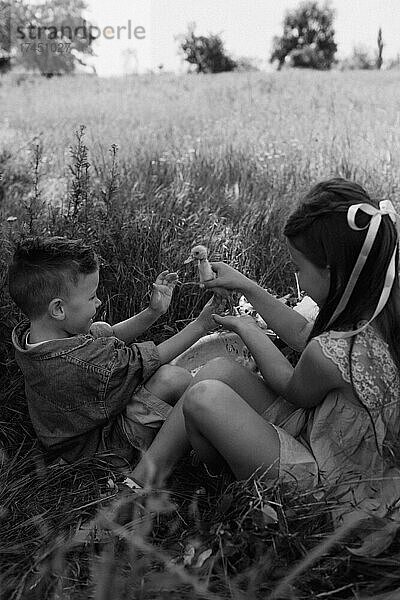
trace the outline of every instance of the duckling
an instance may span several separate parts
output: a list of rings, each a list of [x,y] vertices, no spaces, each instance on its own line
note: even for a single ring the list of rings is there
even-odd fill
[[[211,266],[208,260],[208,251],[206,247],[202,245],[197,245],[192,248],[189,256],[184,262],[184,264],[188,264],[197,260],[198,266],[200,283],[205,283],[203,282],[209,281],[215,278],[215,274],[212,270]]]
[[[202,245],[196,245],[191,249],[190,256],[183,262],[186,264],[197,261],[198,270],[199,274],[200,284],[211,280],[215,278],[216,276],[211,267],[211,265],[208,259],[208,251],[206,247]],[[222,288],[213,288],[213,291],[216,296],[219,296],[227,300],[230,300],[230,293],[226,290]]]

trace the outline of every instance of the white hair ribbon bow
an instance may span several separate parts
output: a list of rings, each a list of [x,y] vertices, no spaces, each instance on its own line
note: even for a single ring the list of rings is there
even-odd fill
[[[348,210],[347,215],[348,225],[354,230],[361,230],[369,228],[359,255],[348,282],[344,292],[329,322],[328,327],[339,316],[346,306],[353,291],[359,276],[364,266],[376,237],[383,215],[389,215],[393,223],[397,224],[398,238],[400,238],[400,225],[398,216],[392,203],[390,200],[384,200],[379,202],[379,209],[367,203],[362,203],[351,205]],[[333,337],[350,337],[356,334],[366,327],[379,314],[386,304],[390,294],[395,276],[395,261],[397,245],[394,250],[387,270],[383,289],[378,303],[373,315],[370,320],[358,329],[346,332],[332,332]],[[357,226],[355,222],[356,215],[359,210],[371,216],[370,220],[365,226],[361,227]]]

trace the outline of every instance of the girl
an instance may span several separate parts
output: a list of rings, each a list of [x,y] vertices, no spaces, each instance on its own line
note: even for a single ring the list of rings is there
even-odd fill
[[[294,479],[302,486],[332,483],[346,488],[339,490],[358,505],[385,492],[384,483],[396,458],[400,427],[400,305],[396,214],[390,201],[375,202],[362,187],[352,182],[337,178],[317,184],[289,218],[284,231],[301,288],[321,307],[315,323],[310,324],[303,317],[282,304],[236,270],[223,263],[212,265],[218,277],[206,284],[206,288],[221,287],[240,290],[276,333],[290,345],[303,352],[295,369],[250,317],[214,316],[216,323],[239,334],[255,358],[263,379],[257,377],[235,363],[222,359],[213,360],[200,371],[177,405],[171,418],[160,431],[147,456],[158,468],[167,469],[186,448],[185,431],[191,445],[212,469],[226,463],[238,479],[248,478],[256,472],[266,478]],[[175,431],[174,446],[160,454],[157,447],[167,433],[170,425]],[[140,462],[135,476],[142,478]],[[182,432],[177,445],[177,428]]]

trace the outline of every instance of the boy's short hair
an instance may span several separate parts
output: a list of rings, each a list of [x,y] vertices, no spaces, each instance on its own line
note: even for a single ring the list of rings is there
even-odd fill
[[[9,289],[10,296],[25,315],[30,319],[38,318],[44,315],[51,300],[57,297],[68,295],[71,283],[77,285],[80,275],[91,274],[99,268],[99,260],[93,249],[87,245],[80,239],[72,240],[62,237],[29,237],[21,240],[17,243],[14,255],[8,271]]]

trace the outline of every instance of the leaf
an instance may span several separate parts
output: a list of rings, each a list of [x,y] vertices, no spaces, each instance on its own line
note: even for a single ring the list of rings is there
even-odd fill
[[[400,523],[396,523],[391,521],[384,527],[371,533],[365,537],[362,545],[358,548],[353,548],[347,547],[350,553],[356,556],[365,557],[377,557],[389,547],[394,539],[398,530],[400,529]]]
[[[208,549],[202,552],[201,552],[197,559],[197,561],[195,567],[199,568],[203,566],[204,562],[212,555],[212,550],[210,549]]]
[[[109,529],[102,528],[98,526],[95,520],[88,523],[79,523],[74,534],[69,542],[71,547],[78,546],[84,546],[93,543],[110,543],[115,537],[112,531]]]
[[[261,509],[263,514],[264,520],[266,524],[277,523],[278,521],[278,517],[276,511],[268,504],[263,504]]]

